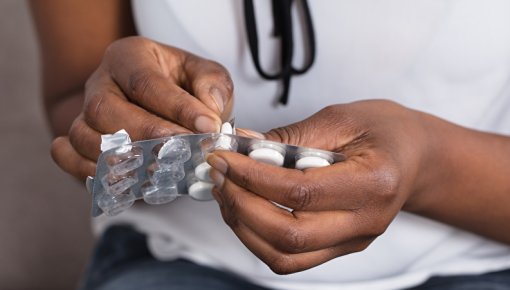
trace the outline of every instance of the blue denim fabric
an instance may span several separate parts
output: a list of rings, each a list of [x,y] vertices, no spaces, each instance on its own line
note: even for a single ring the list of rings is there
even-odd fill
[[[409,290],[510,290],[510,270],[494,272],[481,275],[470,275],[448,276],[443,276],[433,277],[422,285],[408,289]]]
[[[166,290],[206,290],[216,289],[235,290],[239,289],[254,290],[269,290],[266,288],[257,286],[235,275],[195,264],[181,259],[173,261],[160,261],[154,258],[148,250],[145,235],[137,232],[128,226],[115,226],[108,229],[99,240],[83,281],[80,290]]]
[[[231,290],[237,289],[246,290],[270,290],[263,287],[255,285],[233,274],[202,266],[181,259],[173,261],[157,261],[148,250],[145,236],[137,232],[128,226],[115,226],[108,229],[99,241],[89,266],[80,290],[161,290],[165,289],[174,290],[208,290],[212,289]],[[422,285],[407,290],[510,290],[510,270],[481,275],[434,277]]]

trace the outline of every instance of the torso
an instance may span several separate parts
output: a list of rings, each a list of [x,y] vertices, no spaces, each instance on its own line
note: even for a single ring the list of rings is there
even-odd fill
[[[133,1],[136,21],[140,34],[164,43],[170,44],[222,63],[230,72],[234,80],[236,100],[234,112],[239,127],[266,130],[303,119],[327,105],[363,99],[383,98],[393,100],[410,107],[429,112],[459,124],[479,129],[510,133],[510,118],[503,108],[510,108],[509,88],[510,70],[510,2],[503,0],[482,1],[424,0],[411,2],[404,0],[381,1],[369,0],[354,1],[322,0],[309,1],[316,30],[318,51],[316,63],[306,75],[293,77],[289,106],[275,106],[279,83],[262,80],[256,72],[250,57],[245,34],[241,1],[232,0],[146,1]],[[182,199],[164,207],[137,206],[118,217],[99,221],[101,228],[110,223],[125,221],[132,222],[148,235],[153,254],[163,259],[185,257],[201,263],[235,272],[259,283],[289,289],[347,289],[393,289],[418,284],[432,274],[475,273],[510,267],[510,248],[430,220],[404,213],[399,214],[388,230],[365,251],[339,258],[310,270],[287,276],[277,276],[247,250],[223,222],[215,203],[203,203]],[[272,20],[268,1],[255,1],[261,46],[261,60],[264,67],[270,68],[277,62],[278,46],[270,37]],[[295,61],[298,65],[304,57],[297,28]]]

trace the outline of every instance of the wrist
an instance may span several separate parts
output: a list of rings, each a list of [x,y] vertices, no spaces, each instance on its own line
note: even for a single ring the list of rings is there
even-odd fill
[[[417,112],[417,116],[420,127],[423,133],[423,146],[420,147],[421,151],[416,178],[408,199],[404,205],[403,210],[414,213],[420,213],[424,212],[435,203],[437,195],[442,195],[447,194],[454,187],[453,185],[461,181],[462,177],[457,175],[460,171],[457,167],[461,164],[462,152],[458,150],[462,145],[462,140],[466,133],[466,129],[448,122],[439,118],[423,112]]]

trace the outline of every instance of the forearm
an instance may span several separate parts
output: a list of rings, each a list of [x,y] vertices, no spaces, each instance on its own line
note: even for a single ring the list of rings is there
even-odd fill
[[[69,127],[81,108],[83,99],[83,88],[87,79],[99,65],[104,52],[107,46],[117,39],[136,34],[131,12],[130,1],[114,0],[107,1],[95,0],[79,0],[71,1],[61,0],[41,1],[33,0],[29,2],[38,37],[42,63],[43,93],[45,107],[52,133],[57,136],[66,135]]]
[[[423,174],[426,180],[432,181],[431,185],[415,192],[404,208],[408,211],[440,221],[499,241],[510,244],[510,231],[504,229],[510,220],[510,137],[467,129],[443,121],[427,114],[422,117],[427,120],[429,137],[432,144],[431,152],[436,152],[426,161],[429,165]]]

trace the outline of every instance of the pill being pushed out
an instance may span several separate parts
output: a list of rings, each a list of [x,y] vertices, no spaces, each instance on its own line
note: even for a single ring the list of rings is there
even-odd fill
[[[301,153],[296,156],[296,160],[295,169],[302,170],[310,168],[316,168],[323,167],[331,165],[333,161],[332,157],[324,153],[317,151],[306,151]]]
[[[199,180],[208,182],[212,182],[212,179],[211,179],[209,174],[211,167],[208,163],[204,162],[202,162],[196,167],[195,168],[195,175]]]
[[[248,156],[253,159],[264,163],[276,166],[283,166],[285,157],[285,149],[281,145],[273,143],[262,141],[263,142],[256,143],[250,146]]]
[[[232,145],[233,140],[230,136],[222,135],[218,137],[218,138],[215,145],[215,149],[224,150],[233,150],[233,143]],[[231,124],[227,122],[226,122],[222,124],[220,132],[223,134],[228,134],[232,135],[234,132],[233,128]]]
[[[228,122],[226,122],[222,124],[220,132],[226,134],[234,134],[234,131],[232,125]]]

